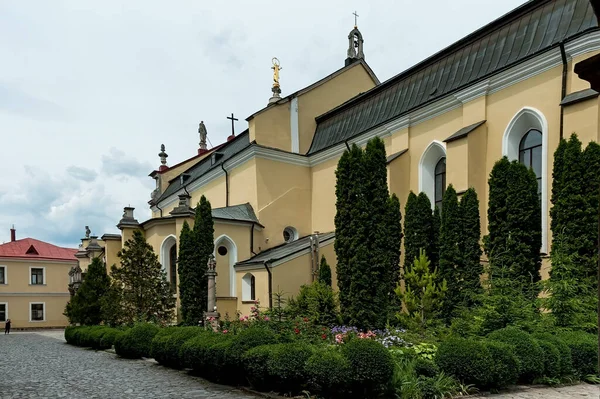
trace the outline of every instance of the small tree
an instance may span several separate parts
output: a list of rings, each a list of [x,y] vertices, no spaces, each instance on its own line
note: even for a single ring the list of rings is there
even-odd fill
[[[332,285],[332,278],[331,269],[326,260],[324,254],[321,258],[320,265],[318,273],[318,281],[325,285],[329,286],[330,288]]]
[[[440,310],[447,290],[446,281],[438,282],[437,270],[430,271],[430,262],[426,256],[425,251],[421,250],[419,258],[415,258],[413,263],[405,273],[406,289],[402,294],[399,285],[396,289],[396,293],[403,301],[410,317],[417,320],[420,326],[424,328],[429,320]]]
[[[330,286],[326,285],[319,281],[317,281],[311,284],[302,286],[297,296],[289,300],[285,311],[292,317],[308,317],[314,324],[322,326],[331,326],[339,323],[340,321],[338,310],[337,298]]]
[[[65,313],[71,323],[79,323],[85,325],[100,325],[104,320],[104,316],[102,312],[102,302],[110,287],[110,278],[107,273],[106,266],[102,260],[96,257],[92,261],[88,267],[82,283],[80,287],[72,299],[67,305]]]
[[[196,256],[193,267],[191,271],[193,275],[193,289],[194,293],[198,298],[191,309],[191,320],[202,320],[203,312],[207,310],[208,294],[208,280],[207,273],[209,256],[214,253],[214,222],[212,218],[212,209],[210,203],[203,194],[195,210],[195,217],[193,233],[193,237],[195,241],[195,252]]]
[[[179,286],[179,295],[181,306],[181,312],[183,323],[187,325],[197,325],[202,319],[203,313],[206,309],[203,305],[207,302],[201,294],[206,290],[203,286],[204,278],[199,262],[198,250],[196,246],[196,242],[193,231],[189,227],[187,221],[184,221],[180,235],[179,244],[178,264]]]
[[[126,241],[123,249],[117,253],[120,259],[121,267],[112,266],[111,271],[114,282],[112,287],[114,291],[112,297],[121,303],[111,305],[120,307],[124,322],[130,324],[137,322],[154,322],[165,324],[172,321],[175,302],[171,288],[164,271],[152,247],[147,243],[139,230],[134,230],[132,238]]]

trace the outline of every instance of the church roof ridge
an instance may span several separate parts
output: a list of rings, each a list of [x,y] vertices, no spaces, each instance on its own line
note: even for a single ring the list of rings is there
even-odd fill
[[[598,24],[593,10],[588,0],[532,0],[489,23],[458,41],[366,92],[361,94],[317,117],[317,126],[308,156],[356,136],[375,127],[509,68],[556,46],[562,41],[571,40],[589,31],[598,30]]]
[[[350,69],[358,65],[362,65],[375,83],[377,86],[381,83],[371,68],[364,59],[360,59],[350,64],[342,67],[321,79],[313,83],[286,96],[275,102],[271,103],[250,115],[245,120],[249,121],[257,115],[267,110],[275,104],[282,104],[289,101],[295,97],[303,94],[323,84],[337,76],[347,69]]]

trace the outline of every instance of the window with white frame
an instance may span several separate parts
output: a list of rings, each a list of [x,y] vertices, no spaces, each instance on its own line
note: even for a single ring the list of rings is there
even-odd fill
[[[30,269],[31,277],[30,284],[33,285],[41,285],[45,284],[45,278],[44,280],[45,270],[44,268],[37,268],[33,267],[31,268]]]
[[[248,272],[242,279],[242,301],[254,301],[256,298],[256,285],[255,276]]]
[[[30,303],[30,321],[45,321],[45,303]]]
[[[7,284],[7,267],[3,265],[0,265],[0,285],[5,284]]]
[[[438,206],[441,210],[442,201],[446,188],[446,149],[444,144],[438,141],[432,141],[422,154],[419,164],[419,191],[425,193],[431,202],[432,207]]]
[[[8,304],[6,303],[0,303],[0,322],[5,322],[8,318]]]
[[[434,198],[434,203],[439,209],[441,212],[442,206],[442,202],[444,194],[446,190],[446,157],[440,159],[436,165],[435,170],[435,175]]]

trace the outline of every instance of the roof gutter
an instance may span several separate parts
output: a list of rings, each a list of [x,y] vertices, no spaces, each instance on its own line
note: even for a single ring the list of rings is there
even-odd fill
[[[268,264],[269,261],[264,261],[263,264],[268,274],[268,285],[269,305],[269,309],[272,309],[272,301],[273,303],[272,296],[272,273]]]
[[[562,62],[563,66],[562,74],[561,93],[561,97],[560,101],[562,102],[566,96],[567,86],[568,67],[568,63],[564,44],[564,40],[559,43],[561,55]],[[564,107],[560,106],[560,124],[559,137],[561,141],[564,136]]]

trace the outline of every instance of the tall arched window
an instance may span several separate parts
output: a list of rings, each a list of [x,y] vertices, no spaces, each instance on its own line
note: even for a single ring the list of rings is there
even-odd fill
[[[446,158],[444,157],[439,160],[435,167],[435,175],[434,198],[435,205],[441,210],[442,206],[442,202],[443,196],[446,190]]]
[[[532,168],[536,176],[538,184],[538,194],[541,195],[542,179],[542,133],[536,129],[531,129],[522,138],[519,145],[519,162],[524,164],[527,168]]]
[[[177,292],[177,283],[176,285],[177,279],[176,280],[177,270],[177,265],[176,267],[177,259],[177,250],[176,245],[173,245],[170,249],[169,253],[170,267],[170,276],[171,276],[170,280],[171,286],[174,292]]]
[[[243,276],[242,281],[242,301],[254,301],[256,298],[255,276],[250,273],[248,273]]]

